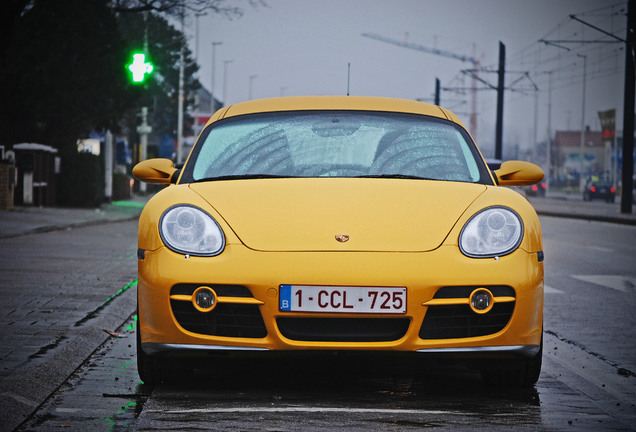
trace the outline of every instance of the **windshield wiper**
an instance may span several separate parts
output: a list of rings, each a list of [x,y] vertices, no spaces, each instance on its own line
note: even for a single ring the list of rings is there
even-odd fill
[[[228,175],[212,177],[208,177],[200,179],[194,181],[195,183],[199,182],[214,181],[233,180],[256,179],[282,178],[290,178],[294,176],[277,175],[263,174],[244,174],[242,175]]]
[[[411,175],[399,174],[380,174],[378,175],[368,175],[358,176],[355,178],[380,178],[403,179],[408,179],[429,180],[436,180],[438,179],[425,177]]]

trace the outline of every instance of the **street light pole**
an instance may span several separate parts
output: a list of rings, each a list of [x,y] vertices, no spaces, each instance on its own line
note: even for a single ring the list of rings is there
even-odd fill
[[[584,168],[585,134],[585,116],[586,94],[586,74],[587,56],[580,54],[575,54],[579,57],[582,57],[584,61],[583,76],[583,83],[582,106],[581,131],[580,144],[580,192],[583,192],[585,181],[583,175]]]
[[[224,60],[224,66],[223,87],[223,106],[227,106],[227,65],[233,62],[233,60]]]
[[[586,83],[587,67],[587,56],[582,54],[574,53],[577,56],[583,58],[584,62],[583,83],[582,110],[581,126],[580,149],[580,171],[579,175],[580,179],[579,184],[580,192],[582,192],[584,188],[584,179],[583,175],[584,159],[585,126]],[[551,45],[569,52],[573,52],[571,49],[555,43],[551,41],[543,40],[539,40],[547,45]]]
[[[139,162],[143,161],[147,159],[147,148],[148,136],[152,131],[152,127],[149,125],[147,120],[148,116],[148,108],[145,106],[141,108],[141,124],[137,127],[137,131],[140,135],[140,139]],[[146,191],[146,182],[140,182],[140,192],[145,193]]]
[[[195,55],[195,60],[198,64],[199,54],[200,56],[199,47],[199,17],[202,16],[207,15],[204,13],[195,13],[195,52],[194,57]]]

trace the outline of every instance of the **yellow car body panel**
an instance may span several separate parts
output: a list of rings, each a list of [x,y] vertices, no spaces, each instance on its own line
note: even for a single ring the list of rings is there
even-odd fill
[[[297,97],[286,97],[254,100],[235,104],[224,109],[210,119],[209,123],[225,118],[239,116],[253,113],[304,110],[334,110],[332,109],[409,113],[418,114],[450,120],[447,111],[437,106],[414,101],[390,98],[354,96],[299,96]],[[454,122],[463,126],[456,117]]]
[[[435,182],[407,181],[402,184],[398,194],[393,180],[377,179],[307,178],[303,179],[273,179],[269,181],[249,180],[241,182],[210,182],[193,184],[189,187],[203,197],[213,197],[212,207],[230,223],[233,230],[248,248],[265,251],[423,251],[432,250],[439,246],[462,213],[487,187],[476,183],[469,185],[452,182]],[[349,234],[350,240],[343,244],[333,240],[336,234]],[[241,206],[236,205],[236,197],[241,197]]]
[[[145,250],[145,256],[139,266],[140,320],[143,324],[144,342],[198,344],[256,346],[274,349],[324,348],[417,350],[426,347],[480,346],[487,340],[488,346],[538,344],[541,330],[543,295],[543,264],[536,256],[542,249],[540,224],[531,206],[524,197],[509,189],[492,186],[471,185],[484,191],[454,221],[442,244],[431,251],[418,251],[419,240],[411,240],[412,251],[396,251],[367,252],[358,250],[353,240],[344,244],[337,243],[332,237],[343,230],[327,230],[324,242],[335,245],[323,252],[311,251],[320,247],[309,247],[302,253],[293,252],[295,248],[280,247],[281,251],[262,251],[246,246],[240,239],[242,231],[234,229],[214,207],[191,189],[191,185],[169,186],[149,201],[140,217],[140,227],[149,228],[139,232],[139,248]],[[284,340],[275,328],[274,321],[277,316],[313,316],[307,313],[279,313],[278,290],[281,284],[344,286],[407,286],[407,315],[416,327],[422,320],[427,307],[421,305],[430,299],[441,286],[475,285],[477,280],[480,286],[511,285],[517,293],[515,315],[508,327],[501,334],[461,340],[456,339],[428,341],[420,340],[412,335],[400,341],[373,343],[302,343]],[[256,299],[263,302],[261,308],[270,336],[260,341],[196,335],[181,328],[176,321],[169,305],[170,288],[177,283],[239,285],[248,287]],[[457,246],[461,229],[471,216],[482,208],[508,203],[523,217],[526,233],[519,248],[513,253],[498,259],[466,259]],[[181,202],[202,208],[217,220],[226,236],[226,249],[217,257],[185,257],[163,246],[158,230],[159,220],[165,209]],[[416,229],[413,219],[403,226],[387,221],[384,228],[393,236],[401,238]],[[305,220],[305,237],[310,245],[315,232],[311,226],[323,226],[323,220],[318,213],[314,220]],[[303,187],[303,183],[314,183],[315,179],[285,179],[281,181],[298,183],[298,197],[311,186]],[[288,235],[288,223],[281,223],[277,232],[267,234],[273,237]],[[254,203],[245,195],[241,195],[240,206],[247,209]],[[376,179],[359,179],[364,182],[386,183],[391,181]],[[230,186],[224,193],[234,194],[237,190]],[[253,198],[258,202],[260,198],[256,187]],[[341,317],[348,316],[339,313],[323,315]],[[440,219],[438,210],[432,219]],[[341,183],[347,180],[330,179]],[[278,180],[266,180],[270,184]]]
[[[207,349],[288,351],[311,350],[389,351],[428,353],[466,352],[477,357],[500,352],[505,357],[522,353],[528,346],[533,356],[542,344],[543,306],[543,251],[541,229],[537,215],[528,201],[514,190],[498,186],[489,170],[482,183],[433,180],[335,177],[273,178],[188,182],[183,177],[154,196],[146,205],[139,220],[139,268],[138,291],[140,342],[146,354],[161,355],[182,349],[190,353]],[[218,110],[207,125],[255,113],[298,111],[343,110],[406,113],[438,118],[464,128],[454,114],[437,106],[395,99],[334,96],[281,98],[241,103]],[[288,312],[281,307],[281,290],[287,286],[348,287],[405,287],[406,305],[404,313]],[[165,211],[181,204],[198,208],[213,218],[224,235],[224,249],[214,257],[175,252],[165,244],[159,228]],[[216,294],[214,309],[239,305],[251,307],[262,320],[262,334],[249,336],[208,334],[183,327],[174,308],[196,308],[193,291],[199,287],[210,287]],[[449,305],[470,306],[473,291],[484,287],[492,293],[493,307],[507,308],[510,317],[492,333],[446,337],[443,332],[433,338],[424,328],[427,317]],[[460,251],[460,238],[467,223],[485,208],[511,209],[521,222],[523,231],[517,247],[501,256],[471,258]],[[407,327],[398,337],[375,340],[310,340],[291,336],[282,323],[294,318],[331,319],[400,319]],[[446,295],[459,290],[463,295]],[[522,171],[518,181],[524,182]]]

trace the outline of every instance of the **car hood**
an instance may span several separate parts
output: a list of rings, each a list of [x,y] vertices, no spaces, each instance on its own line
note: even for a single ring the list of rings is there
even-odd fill
[[[464,211],[487,187],[483,185],[453,182],[395,179],[305,178],[301,179],[261,179],[218,181],[191,184],[190,188],[208,202],[231,228],[244,245],[254,250],[269,251],[388,251],[403,252],[428,251],[439,247]],[[335,236],[347,236],[348,241],[338,241]]]

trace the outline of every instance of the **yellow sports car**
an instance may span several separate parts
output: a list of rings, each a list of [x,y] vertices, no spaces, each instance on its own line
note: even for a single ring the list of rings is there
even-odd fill
[[[421,102],[377,97],[317,96],[256,100],[223,107],[209,120],[181,169],[167,159],[150,159],[136,165],[132,174],[143,182],[170,184],[147,202],[139,221],[138,254],[138,371],[146,384],[171,380],[176,358],[200,355],[208,358],[259,353],[264,356],[293,353],[421,356],[455,356],[476,360],[486,380],[515,385],[535,384],[541,369],[543,306],[543,256],[541,228],[534,208],[519,194],[506,186],[534,185],[544,177],[541,168],[527,162],[508,161],[492,172],[463,125],[451,111]]]

